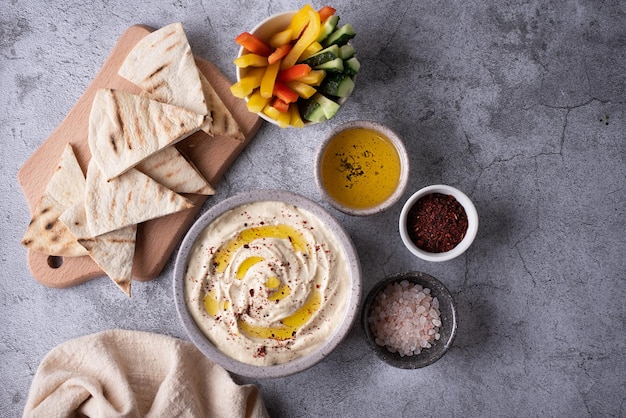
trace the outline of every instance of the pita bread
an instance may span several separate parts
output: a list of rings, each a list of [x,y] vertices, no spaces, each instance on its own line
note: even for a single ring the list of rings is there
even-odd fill
[[[140,171],[149,176],[159,183],[177,193],[188,193],[206,195],[211,195],[215,194],[215,190],[192,163],[187,160],[176,148],[172,146],[164,149],[149,157],[135,167]]]
[[[85,189],[85,179],[71,145],[67,143],[59,163],[47,185],[41,198],[37,204],[29,225],[21,242],[25,247],[48,255],[72,257],[87,255],[87,251],[78,243],[76,239],[58,218],[67,208],[83,200]]]
[[[136,44],[120,67],[118,74],[147,92],[156,100],[185,108],[196,113],[203,115],[209,114],[194,58],[184,30],[182,24],[180,22],[170,24],[147,35]]]
[[[124,227],[191,208],[195,205],[189,200],[158,183],[148,176],[135,169],[130,170],[109,182],[100,170],[97,163],[92,159],[88,168],[85,201],[87,221],[92,236],[97,236]]]
[[[111,89],[99,89],[94,98],[89,119],[89,132],[88,141],[92,156],[108,180],[114,178],[130,169],[149,156],[164,148],[181,140],[199,129],[206,117],[185,109],[122,91]]]
[[[243,141],[245,137],[238,124],[213,87],[206,77],[198,70],[204,93],[207,105],[211,112],[212,120],[207,133],[212,136],[225,136],[234,138]]]
[[[78,241],[88,252],[90,256],[104,272],[127,296],[131,297],[132,270],[136,241],[137,225],[132,225],[94,237],[92,236],[88,227],[84,202],[81,202],[69,208],[59,218],[72,233]]]

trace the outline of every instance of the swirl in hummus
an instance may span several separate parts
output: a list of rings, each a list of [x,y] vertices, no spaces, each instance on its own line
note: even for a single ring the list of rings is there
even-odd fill
[[[185,297],[190,313],[201,330],[216,347],[231,358],[253,365],[270,365],[284,363],[308,353],[327,340],[338,326],[345,313],[351,277],[345,254],[334,234],[314,215],[303,208],[276,201],[262,201],[243,205],[225,212],[203,230],[191,250],[185,278]]]

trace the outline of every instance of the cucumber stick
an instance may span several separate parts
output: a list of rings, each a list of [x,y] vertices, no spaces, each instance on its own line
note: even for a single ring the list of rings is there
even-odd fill
[[[327,119],[331,119],[336,114],[340,107],[338,103],[320,93],[316,93],[308,102],[305,106],[303,114],[304,118],[308,121],[315,122],[320,122]]]
[[[326,76],[319,90],[322,94],[343,98],[350,96],[355,86],[354,81],[350,75],[343,73],[333,73]]]
[[[301,63],[306,64],[314,68],[326,62],[331,61],[339,57],[339,45],[333,45],[321,50],[302,61]]]
[[[342,59],[338,57],[332,60],[328,61],[327,61],[314,67],[313,68],[317,70],[324,70],[328,72],[343,72],[344,70],[344,63]]]
[[[345,44],[356,35],[353,27],[349,22],[336,30],[327,37],[321,44],[326,47],[333,45],[337,45],[341,46]]]
[[[326,19],[326,20],[322,25],[320,29],[320,33],[316,41],[321,43],[323,41],[331,34],[335,31],[339,18],[337,15],[332,15]]]

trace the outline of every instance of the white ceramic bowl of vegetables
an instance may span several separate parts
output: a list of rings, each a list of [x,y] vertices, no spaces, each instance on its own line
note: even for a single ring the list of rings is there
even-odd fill
[[[231,91],[235,96],[246,100],[248,109],[268,121],[281,127],[303,127],[309,124],[319,123],[332,118],[351,95],[355,85],[355,79],[360,67],[355,50],[350,41],[356,34],[351,23],[340,24],[337,11],[328,5],[316,11],[308,4],[299,10],[276,14],[262,21],[249,32],[243,32],[234,39],[241,46],[235,61],[237,82],[231,86]]]

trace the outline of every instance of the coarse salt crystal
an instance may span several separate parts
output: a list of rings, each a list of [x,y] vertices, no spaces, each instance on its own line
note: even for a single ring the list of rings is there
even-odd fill
[[[430,295],[430,289],[417,285],[413,285],[405,279],[399,283],[388,284],[375,298],[374,305],[368,320],[377,345],[386,347],[392,353],[398,352],[401,356],[418,355],[424,348],[430,348],[432,343],[440,338],[439,329],[441,324],[438,300]]]

